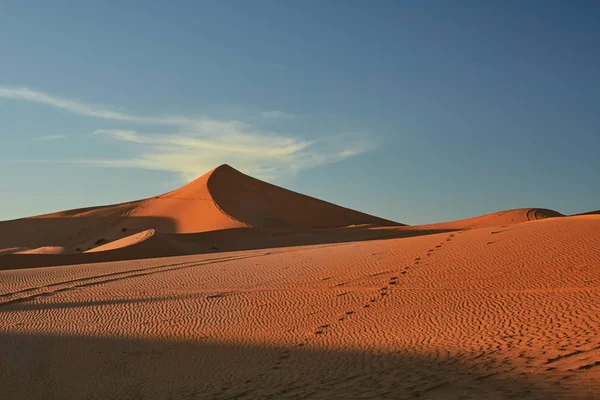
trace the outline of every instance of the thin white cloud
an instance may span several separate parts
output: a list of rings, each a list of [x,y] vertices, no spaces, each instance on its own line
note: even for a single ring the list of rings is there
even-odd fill
[[[33,140],[40,141],[48,141],[63,140],[67,138],[67,136],[66,135],[59,134],[55,135],[50,135],[38,137]]]
[[[106,136],[113,140],[134,145],[141,155],[117,159],[100,159],[84,160],[87,164],[122,167],[132,167],[179,172],[188,181],[220,164],[227,163],[241,169],[245,172],[263,179],[276,179],[280,176],[294,174],[304,169],[317,167],[342,160],[363,152],[374,149],[375,145],[373,141],[346,135],[313,141],[309,141],[277,136],[265,136],[253,133],[246,133],[229,137],[211,138],[199,136],[193,133],[173,134],[141,134],[135,131],[111,130],[99,130],[94,134]]]
[[[56,97],[26,88],[0,87],[0,97],[18,100],[22,100],[49,105],[77,114],[94,117],[115,120],[128,121],[132,119],[131,116],[117,112],[101,106],[95,106],[89,105],[75,101],[67,100]]]
[[[0,87],[0,97],[49,105],[75,114],[138,125],[149,125],[162,126],[160,133],[141,132],[137,129],[99,129],[93,132],[95,137],[111,140],[130,154],[126,157],[116,158],[102,158],[70,161],[100,166],[142,168],[180,173],[186,180],[193,179],[220,164],[227,163],[245,172],[263,179],[275,179],[281,176],[339,161],[373,149],[376,144],[366,136],[354,135],[336,135],[313,140],[308,140],[285,134],[264,131],[238,120],[220,120],[206,117],[192,118],[184,116],[165,116],[151,117],[135,115],[113,110],[111,107],[91,105],[77,101],[64,99],[26,88],[14,88]],[[261,114],[264,119],[289,119],[292,115],[279,111],[268,111]],[[167,133],[163,132],[166,127],[172,127]],[[57,134],[53,139],[60,139]]]
[[[265,120],[283,120],[290,119],[294,117],[292,114],[283,111],[275,110],[271,110],[269,111],[264,111],[260,113],[260,117]]]
[[[193,125],[199,121],[184,117],[163,117],[157,118],[132,115],[116,111],[109,107],[101,105],[93,105],[71,100],[65,99],[23,87],[4,87],[0,86],[0,97],[17,100],[23,100],[52,106],[74,114],[110,120],[123,121],[145,124],[180,125],[188,124]]]

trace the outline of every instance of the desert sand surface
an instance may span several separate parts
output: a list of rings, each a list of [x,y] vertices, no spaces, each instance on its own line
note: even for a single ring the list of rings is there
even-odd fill
[[[0,223],[0,307],[0,399],[326,399],[385,398],[594,399],[600,391],[600,214],[566,216],[540,207],[510,210],[458,221],[418,226],[402,225],[281,189],[222,166],[184,187],[158,197],[119,205],[82,209]]]

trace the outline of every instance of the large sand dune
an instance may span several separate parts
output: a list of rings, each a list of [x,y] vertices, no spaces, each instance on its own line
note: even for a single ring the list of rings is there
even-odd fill
[[[600,214],[568,216],[542,208],[508,210],[462,220],[418,226],[401,225],[282,189],[221,166],[180,189],[153,198],[117,205],[74,210],[0,223],[0,399],[229,399],[480,398],[596,398],[600,386]]]
[[[77,253],[86,251],[108,242],[121,239],[135,233],[151,229],[161,233],[192,233],[246,227],[266,229],[277,228],[296,229],[337,228],[355,224],[395,225],[399,224],[342,207],[284,189],[258,180],[243,174],[227,165],[222,165],[183,187],[162,195],[142,200],[114,205],[71,210],[11,221],[0,222],[0,249],[20,247],[30,249],[51,246],[64,248],[63,253]]]

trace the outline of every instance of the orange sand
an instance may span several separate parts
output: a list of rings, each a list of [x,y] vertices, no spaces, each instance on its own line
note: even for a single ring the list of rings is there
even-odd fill
[[[186,187],[156,198],[114,206],[72,211],[0,223],[0,249],[8,249],[0,257],[0,398],[120,399],[383,398],[594,398],[600,388],[600,215],[563,216],[548,209],[511,210],[460,221],[416,227],[403,226],[286,191],[247,177],[228,167],[220,167]],[[6,254],[58,245],[68,250],[97,241],[100,233],[106,240],[81,254]],[[260,201],[264,193],[290,197],[290,213],[275,200]],[[228,179],[244,195],[226,197]],[[24,233],[42,219],[40,232]],[[53,259],[73,264],[50,267]]]

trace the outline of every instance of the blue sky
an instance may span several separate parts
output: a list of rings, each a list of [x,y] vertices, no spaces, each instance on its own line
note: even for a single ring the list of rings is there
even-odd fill
[[[281,186],[352,208],[410,224],[456,219],[509,208],[548,207],[568,214],[600,209],[600,5],[593,1],[456,1],[314,1],[292,2],[270,1],[69,2],[56,0],[50,8],[45,2],[2,1],[0,12],[0,220],[66,209],[132,200],[168,191],[224,162]]]

